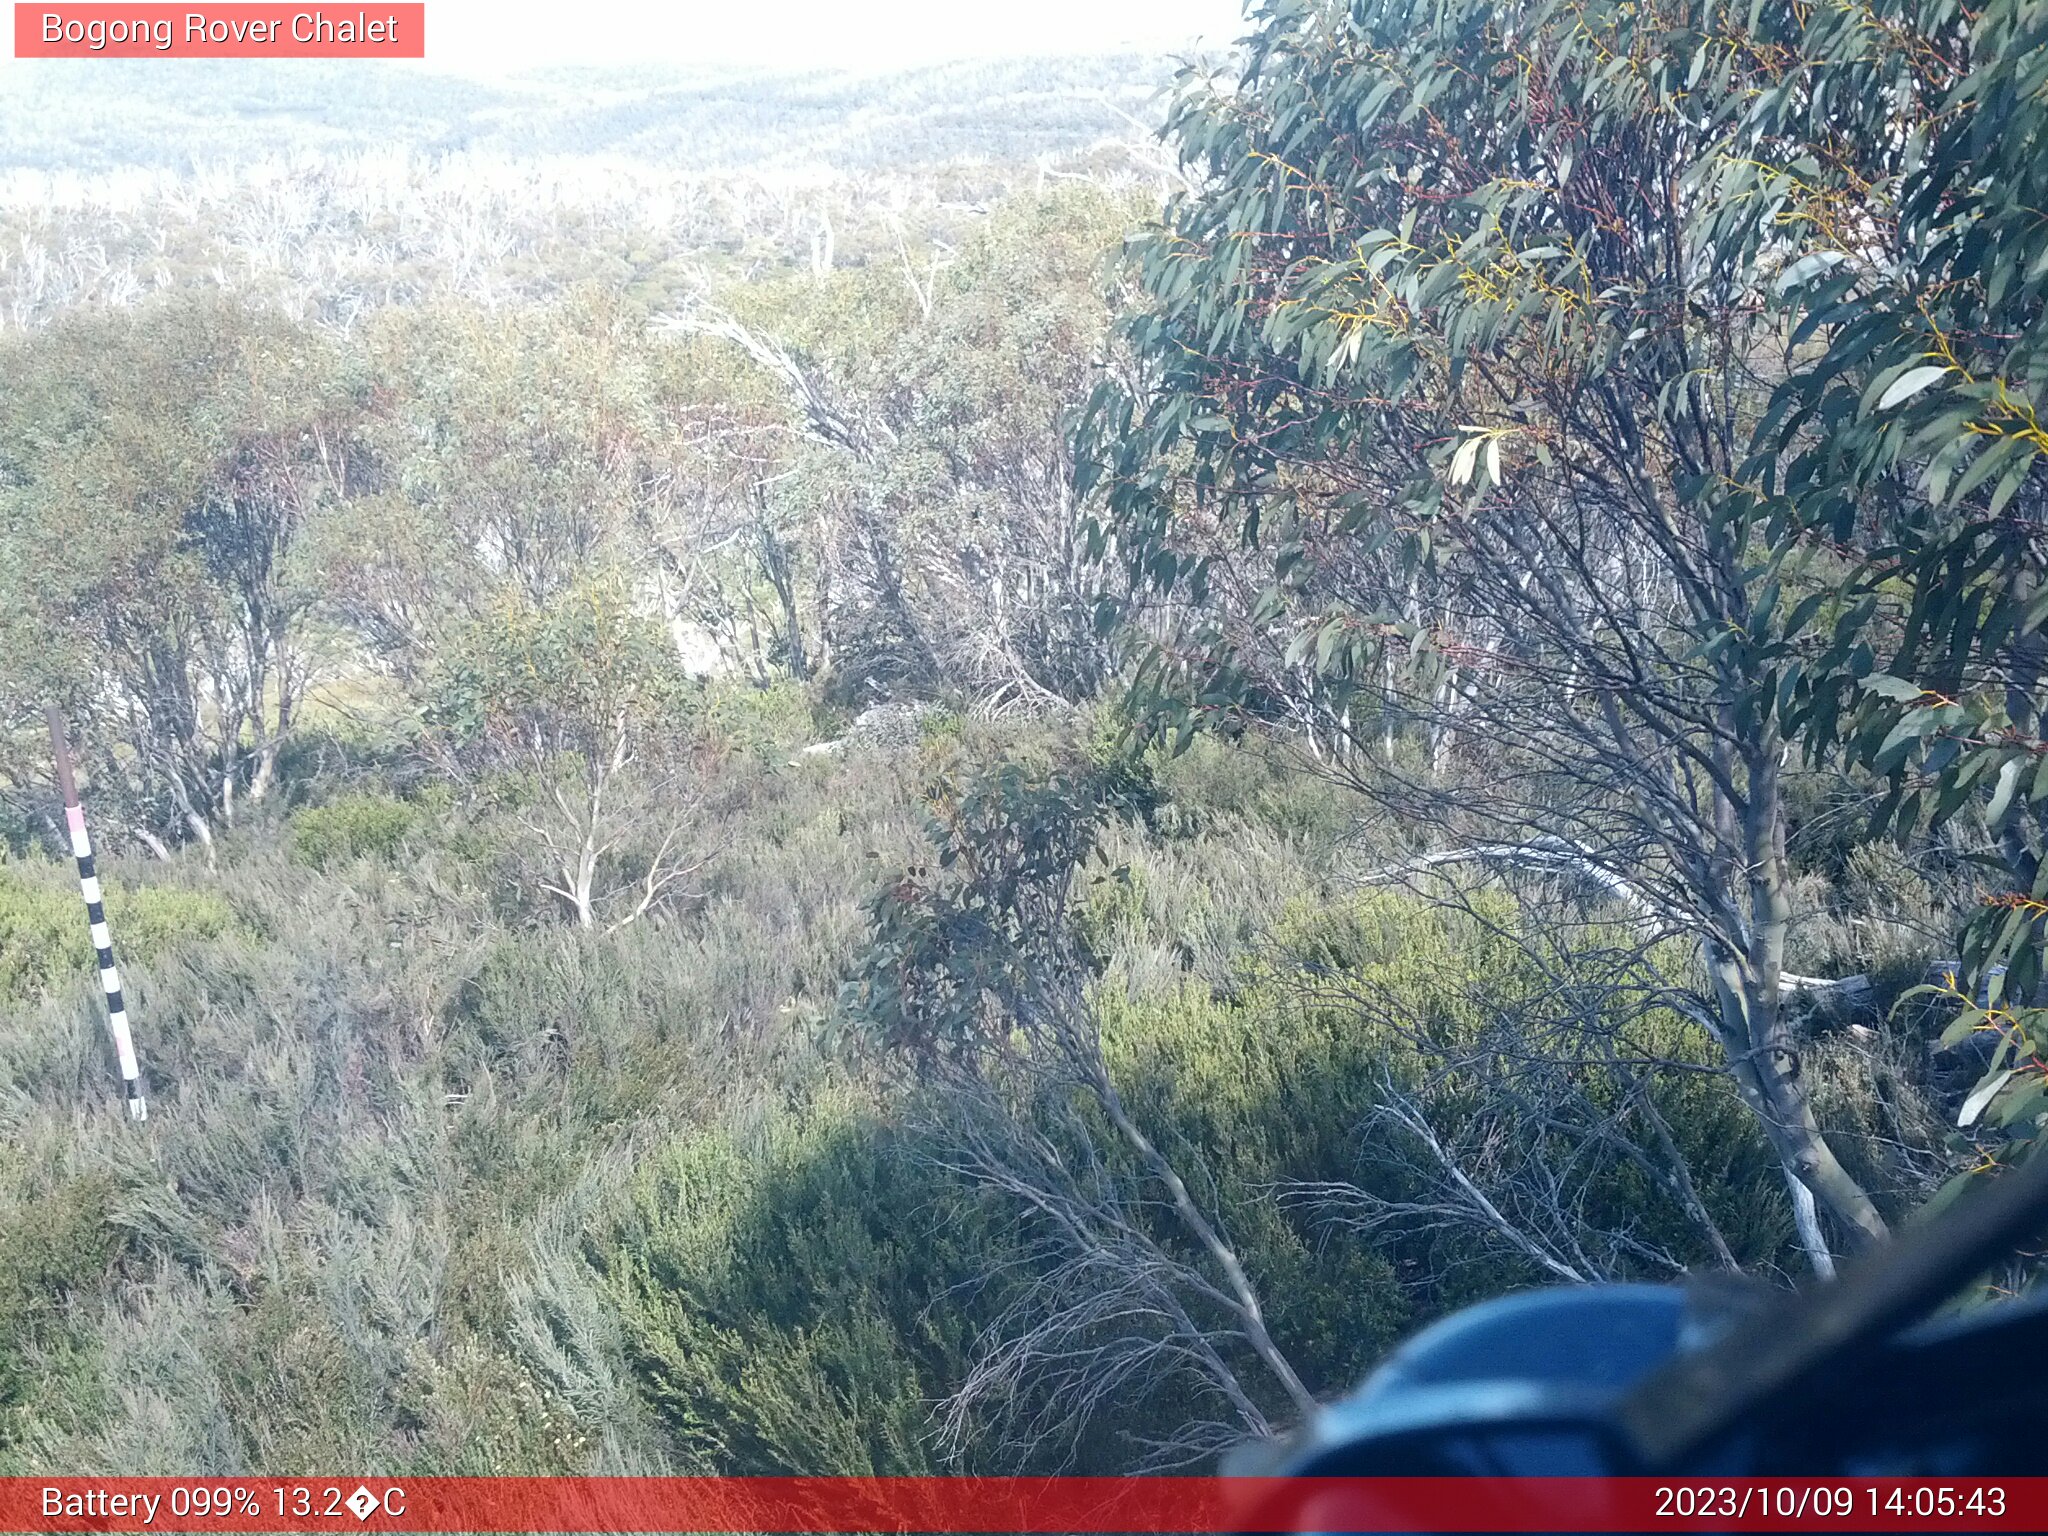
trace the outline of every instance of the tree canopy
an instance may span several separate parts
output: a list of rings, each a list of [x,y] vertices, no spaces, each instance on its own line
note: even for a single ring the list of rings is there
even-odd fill
[[[1971,665],[2024,628],[2019,613],[1986,600],[2019,570],[1987,529],[1940,531],[1899,503],[1909,480],[1922,503],[2024,511],[2032,446],[2024,351],[1999,309],[2037,282],[2019,163],[2036,45],[2026,7],[1631,4],[1325,3],[1271,0],[1237,81],[1187,80],[1172,125],[1199,180],[1135,246],[1143,299],[1125,325],[1144,376],[1097,392],[1083,477],[1105,507],[1096,538],[1135,593],[1124,609],[1150,632],[1138,688],[1177,741],[1219,714],[1291,720],[1342,774],[1501,861],[1579,869],[1658,931],[1690,934],[1701,948],[1691,1003],[1783,1157],[1796,1202],[1809,1191],[1840,1231],[1876,1236],[1886,1222],[1812,1121],[1790,1001],[1811,984],[1784,964],[1800,901],[1788,855],[1787,773],[1830,759],[1851,723],[1865,764],[1900,774],[1907,746],[1962,723],[1967,706],[1900,684],[1892,701],[1930,705],[1899,724],[1855,703],[1888,696],[1864,629],[1885,624],[1906,662],[1931,650]],[[1424,735],[1434,765],[1462,738],[1482,781],[1400,769],[1396,730]],[[1968,767],[1960,740],[1930,766],[1959,776],[1942,802],[1950,811],[1996,762]],[[1892,803],[1920,806],[1917,762]]]

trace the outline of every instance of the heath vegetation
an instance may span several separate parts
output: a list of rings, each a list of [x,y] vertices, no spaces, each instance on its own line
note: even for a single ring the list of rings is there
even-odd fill
[[[997,80],[946,70],[854,96],[831,80],[638,82],[602,123],[555,102],[515,145],[485,99],[391,102],[406,150],[342,154],[348,123],[308,119],[296,159],[14,177],[0,220],[0,1471],[460,1473],[1114,1471],[1189,1465],[1295,1422],[1431,1316],[1520,1286],[1736,1273],[1769,1287],[1814,1274],[2031,1152],[2048,1109],[2040,946],[2048,911],[2043,546],[2048,20],[2035,5],[1258,0],[1238,54],[1180,72],[1156,139],[1131,124],[1149,63],[1074,63],[965,129]],[[40,718],[53,702],[72,725],[154,1112],[122,1118]],[[788,129],[751,163],[678,127],[734,103]]]

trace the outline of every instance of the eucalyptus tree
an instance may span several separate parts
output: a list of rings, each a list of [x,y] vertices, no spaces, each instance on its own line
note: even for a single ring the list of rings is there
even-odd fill
[[[452,776],[509,806],[532,870],[530,883],[581,928],[620,929],[689,896],[689,881],[706,860],[690,838],[704,791],[688,726],[692,689],[679,675],[658,626],[638,611],[629,584],[600,570],[540,605],[510,594],[471,617],[447,640],[427,689],[424,746]]]
[[[638,329],[609,297],[585,291],[555,303],[506,313],[456,303],[384,317],[368,347],[395,398],[387,438],[389,457],[402,468],[395,487],[412,517],[444,529],[459,565],[439,577],[461,606],[505,590],[534,605],[545,604],[582,581],[592,567],[619,558],[634,509],[661,469]]]
[[[315,334],[221,300],[163,300],[132,313],[81,315],[9,340],[0,367],[10,384],[0,412],[0,607],[6,614],[10,709],[58,701],[73,720],[98,793],[118,796],[127,833],[163,853],[176,840],[210,846],[218,826],[233,823],[239,799],[262,800],[326,655],[314,627],[321,585],[311,554],[319,530],[378,478],[366,431],[373,406],[369,389],[343,356]]]
[[[1150,628],[1138,693],[1174,740],[1230,715],[1291,723],[1335,775],[1400,807],[1442,865],[1516,866],[1587,883],[1639,925],[1643,1010],[1678,1009],[1712,1038],[1728,1077],[1775,1147],[1811,1264],[1825,1273],[1835,1245],[1884,1235],[1879,1207],[1824,1134],[1810,1095],[1792,997],[1816,984],[1786,965],[1800,900],[1787,850],[1788,705],[1838,556],[1789,535],[1783,505],[1745,482],[1750,437],[1797,356],[1778,286],[1792,260],[1768,185],[1737,186],[1731,165],[1796,161],[1808,147],[1756,118],[1759,98],[1800,88],[1800,52],[1747,4],[1266,0],[1238,79],[1187,78],[1169,122],[1198,185],[1132,243],[1141,296],[1124,328],[1146,368],[1138,387],[1104,386],[1090,407],[1083,484],[1103,506],[1096,546],[1126,572],[1129,614]]]
[[[1789,136],[1821,114],[1836,130],[1809,162],[1748,175],[1801,251],[1788,283],[1807,350],[1778,393],[1748,476],[1783,503],[1808,538],[1840,546],[1859,561],[1822,653],[1812,659],[1797,690],[1796,717],[1807,744],[1873,773],[1884,789],[1876,825],[1913,847],[1937,832],[1970,855],[1987,889],[1964,925],[1960,967],[1936,987],[1957,1005],[1950,1043],[1977,1031],[1988,1037],[1989,1071],[1959,1116],[2032,1138],[2048,1120],[2042,946],[2048,932],[2048,490],[2041,457],[2048,443],[2038,414],[2048,386],[2048,232],[2039,213],[2048,194],[2048,18],[2037,5],[2001,0],[1971,9],[1937,0],[1894,0],[1878,6],[1771,18],[1806,66],[1795,87],[1758,104],[1760,127]]]
[[[667,334],[719,343],[782,393],[782,444],[774,448],[767,420],[730,421],[724,434],[760,501],[755,514],[728,519],[757,549],[757,574],[773,588],[786,635],[806,632],[794,615],[808,597],[817,639],[790,659],[828,653],[840,690],[924,693],[955,688],[987,710],[1055,706],[1091,695],[1106,675],[1107,650],[1093,625],[1092,578],[1074,493],[1067,415],[1085,393],[1110,320],[1100,263],[1129,209],[1117,198],[1094,189],[1066,188],[995,212],[945,261],[920,275],[884,269],[832,274],[827,281],[706,293],[656,323]],[[802,598],[792,577],[800,569],[810,575]]]

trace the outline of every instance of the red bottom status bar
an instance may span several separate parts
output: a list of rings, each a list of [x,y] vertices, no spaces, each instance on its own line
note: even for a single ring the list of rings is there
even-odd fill
[[[2048,1530],[2048,1479],[1531,1479],[1164,1477],[1099,1478],[421,1478],[353,1476],[289,1478],[0,1478],[0,1528],[8,1531],[837,1533],[902,1532],[1035,1536],[1266,1531],[1385,1532],[1527,1532]]]

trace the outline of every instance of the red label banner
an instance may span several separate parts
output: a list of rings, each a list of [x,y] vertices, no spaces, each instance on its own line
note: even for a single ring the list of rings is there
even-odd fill
[[[185,6],[160,4],[14,4],[14,50],[16,58],[354,58],[417,59],[425,57],[425,5],[376,3],[359,7],[235,3]]]
[[[19,1532],[494,1532],[988,1533],[992,1536],[1100,1536],[1251,1531],[1394,1532],[1527,1532],[2048,1530],[2048,1478],[1989,1479],[1327,1478],[404,1478],[378,1475],[317,1478],[0,1478],[0,1530]]]

